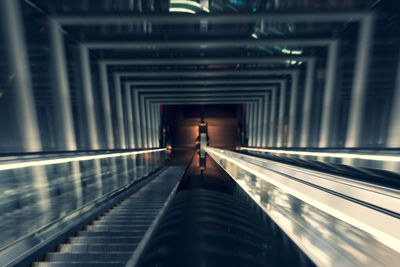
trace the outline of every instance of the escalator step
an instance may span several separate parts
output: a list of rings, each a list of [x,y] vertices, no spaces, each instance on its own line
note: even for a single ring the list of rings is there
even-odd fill
[[[78,236],[81,237],[138,237],[138,238],[143,236],[145,232],[145,231],[141,230],[143,231],[116,231],[110,232],[98,231],[100,232],[87,231],[79,232]]]
[[[72,252],[76,253],[80,252],[81,253],[92,252],[92,253],[96,252],[100,252],[105,253],[114,251],[123,252],[129,252],[131,253],[136,247],[136,245],[120,244],[64,244],[59,247],[59,252],[63,253],[67,253]]]
[[[38,262],[33,265],[35,267],[120,267],[125,266],[125,262],[108,262],[106,263],[93,261],[95,262]]]
[[[119,225],[115,224],[103,225],[97,226],[99,225],[93,225],[87,226],[87,231],[94,231],[92,232],[101,231],[107,231],[111,232],[118,231],[142,231],[147,230],[143,228],[141,229],[137,227],[132,222],[132,225]],[[151,221],[145,226],[146,226],[150,225]]]
[[[125,261],[125,262],[129,259],[132,254],[131,252],[127,252],[101,253],[89,253],[85,252],[87,253],[49,253],[48,256],[48,261],[54,261],[61,262],[65,261],[70,262],[78,261],[83,262],[91,262],[95,261],[100,262],[116,262]]]
[[[108,218],[109,219],[132,219],[145,218],[149,218],[149,217],[153,218],[159,213],[144,213],[142,214],[109,214],[111,215],[107,216]]]
[[[59,246],[58,252],[48,253],[47,258],[48,262],[36,262],[34,266],[44,267],[89,266],[124,266],[136,248],[154,219],[158,214],[160,209],[164,206],[164,202],[185,169],[182,167],[176,168],[172,167],[163,173],[155,180],[151,182],[133,195],[128,199],[116,205],[100,216],[83,230],[77,233],[77,236],[70,238],[68,244],[63,244]]]
[[[106,219],[104,220],[121,219],[126,220],[141,219],[152,218],[156,217],[158,213],[150,213],[146,214],[135,214],[137,215],[131,214],[124,214],[126,215],[120,214],[111,214],[106,217],[102,218],[101,219],[101,220]]]
[[[131,212],[146,212],[153,211],[158,212],[158,207],[163,205],[157,205],[155,209],[154,206],[156,205],[148,204],[149,208],[146,208],[146,205],[145,205],[138,207],[133,207],[129,206],[125,207],[118,207],[109,212],[110,213],[112,213],[112,211],[119,211],[124,212],[122,211]]]
[[[86,231],[91,232],[112,232],[110,233],[117,232],[137,232],[137,233],[141,232],[145,232],[145,229],[136,229],[134,225],[130,226],[122,226],[118,227],[100,226],[90,225],[92,226],[88,226]],[[82,232],[83,234],[83,231]]]
[[[128,211],[120,211],[116,210],[115,212],[111,212],[106,214],[108,216],[141,216],[151,214],[158,214],[159,209],[153,211],[152,210],[146,211],[134,211],[136,210]],[[104,217],[106,217],[105,215]]]
[[[107,217],[103,218],[99,220],[93,222],[93,223],[100,222],[112,222],[123,221],[127,221],[127,220],[133,223],[139,223],[147,224],[147,223],[152,221],[153,220],[155,216],[146,216],[148,217],[136,218],[130,218],[132,217],[126,218],[121,218],[115,217],[117,218]]]
[[[89,244],[110,243],[118,243],[133,244],[137,244],[141,241],[141,237],[72,237],[71,240],[70,244],[85,244],[85,243]]]
[[[94,223],[93,225],[100,226],[110,226],[112,225],[116,227],[123,226],[127,226],[131,225],[136,227],[139,229],[147,229],[149,225],[148,223],[138,224],[138,225],[133,222],[135,221],[129,221],[123,220],[125,221],[119,220],[117,221],[99,221]]]

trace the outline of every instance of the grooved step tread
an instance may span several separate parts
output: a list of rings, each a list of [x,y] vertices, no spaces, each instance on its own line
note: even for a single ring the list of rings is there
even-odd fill
[[[91,262],[95,261],[102,262],[113,262],[125,261],[125,262],[129,259],[132,254],[131,252],[116,252],[100,253],[96,253],[86,252],[84,253],[49,253],[47,257],[47,258],[49,262],[53,261],[62,262],[78,261],[83,262]]]
[[[91,237],[85,236],[87,237],[75,237],[71,238],[71,240],[70,244],[90,244],[109,243],[119,243],[132,244],[136,244],[140,242],[141,238],[142,237]]]
[[[73,252],[78,253],[78,252],[83,253],[87,252],[92,253],[104,253],[115,251],[126,252],[130,252],[130,253],[138,246],[136,245],[130,245],[121,243],[121,244],[116,243],[114,244],[109,244],[106,243],[102,244],[64,244],[60,246],[59,251],[59,252],[64,253],[69,253]]]
[[[97,261],[89,262],[82,262],[77,261],[73,262],[38,262],[34,263],[33,267],[120,267],[125,266],[125,261],[108,262],[106,263]]]
[[[36,262],[33,266],[42,267],[74,267],[87,266],[106,267],[124,266],[134,251],[152,222],[159,212],[174,186],[178,181],[185,168],[181,167],[170,167],[159,176],[129,198],[119,203],[100,216],[83,230],[78,232],[76,236],[70,238],[68,244],[61,244],[58,248],[58,252],[47,253],[47,258],[48,262]]]
[[[112,232],[117,231],[115,232],[122,231],[129,231],[127,232],[134,231],[142,231],[147,229],[143,229],[145,228],[140,229],[134,225],[123,225],[113,224],[115,225],[109,224],[111,225],[95,225],[89,226],[87,227],[87,231],[94,231],[92,232],[101,231],[105,231]]]
[[[144,230],[140,231],[114,231],[110,232],[106,231],[85,231],[78,233],[78,236],[81,237],[138,237],[138,238],[143,236],[145,232]]]

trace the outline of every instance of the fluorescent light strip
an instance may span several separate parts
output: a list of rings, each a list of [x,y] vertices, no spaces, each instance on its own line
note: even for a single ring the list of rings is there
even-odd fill
[[[355,154],[351,153],[346,153],[324,152],[320,152],[298,151],[280,150],[268,149],[264,149],[252,148],[242,147],[239,149],[244,150],[255,151],[272,153],[279,154],[297,155],[308,156],[325,157],[342,158],[361,159],[379,161],[385,161],[400,162],[400,156],[380,155]]]
[[[171,12],[186,13],[196,14],[196,12],[190,9],[184,8],[169,8],[170,13]]]
[[[210,12],[208,8],[206,7],[201,6],[201,4],[194,1],[182,0],[171,0],[170,4],[179,4],[192,6],[196,8],[202,9],[204,11],[208,13]],[[170,12],[171,10],[176,8],[170,7]],[[185,12],[190,13],[192,12],[189,12],[185,11]]]
[[[159,149],[128,152],[116,153],[102,154],[98,155],[82,156],[78,156],[62,158],[49,159],[43,160],[24,162],[19,162],[3,164],[0,165],[0,171],[5,170],[16,169],[37,166],[41,166],[66,163],[80,161],[84,161],[96,159],[101,159],[117,157],[124,156],[135,155],[139,154],[157,152],[167,150],[164,148]]]
[[[170,3],[171,4],[180,4],[193,6],[198,8],[200,9],[203,7],[200,5],[201,4],[194,1],[184,0],[171,0]]]

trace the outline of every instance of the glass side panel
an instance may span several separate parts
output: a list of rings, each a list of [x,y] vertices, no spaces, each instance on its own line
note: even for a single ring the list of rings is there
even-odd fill
[[[121,187],[131,183],[160,167],[164,159],[164,152],[147,153],[81,161],[77,161],[48,165],[4,170],[0,171],[0,250],[14,241],[26,235],[35,231],[53,221],[60,218],[81,207]]]

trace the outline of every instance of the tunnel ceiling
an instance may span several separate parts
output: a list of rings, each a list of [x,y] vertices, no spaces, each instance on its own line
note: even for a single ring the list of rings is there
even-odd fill
[[[71,58],[76,57],[77,44],[83,43],[93,47],[90,51],[92,70],[96,76],[98,60],[116,60],[165,59],[170,61],[163,63],[150,61],[145,64],[138,62],[119,64],[110,64],[107,69],[109,77],[116,72],[191,71],[209,71],[232,70],[225,75],[212,74],[199,77],[190,77],[179,75],[171,77],[158,75],[142,77],[121,77],[126,81],[154,81],[158,79],[176,82],[165,87],[191,87],[190,81],[201,86],[220,86],[221,84],[213,85],[212,81],[236,78],[235,73],[244,70],[264,70],[275,69],[298,70],[304,79],[306,65],[303,57],[316,57],[317,77],[323,84],[327,53],[326,44],[308,44],[314,40],[327,42],[341,38],[342,67],[341,92],[345,98],[350,96],[351,80],[358,27],[358,19],[352,19],[366,11],[376,7],[376,1],[346,1],[341,4],[316,2],[307,4],[303,1],[246,1],[242,0],[220,1],[82,1],[42,1],[36,0],[25,6],[25,11],[31,19],[27,25],[32,27],[32,41],[36,39],[38,54],[37,61],[46,48],[40,46],[48,37],[48,25],[41,20],[41,11],[61,20],[66,36],[68,53]],[[51,87],[40,72],[40,65],[45,63],[37,62],[34,66],[34,80],[40,84],[40,89],[34,90],[37,101],[45,103],[51,100]],[[391,78],[377,77],[371,83],[372,88],[379,88],[379,92],[371,91],[371,96],[391,94]],[[238,78],[242,85],[255,86],[254,80],[261,77],[249,74]],[[267,75],[266,78],[282,78],[290,81],[288,74],[279,74]],[[390,59],[383,56],[376,60],[384,61],[381,67],[391,66]],[[72,60],[68,62],[71,74],[77,69]],[[196,63],[197,59],[215,59],[209,63]],[[75,82],[71,81],[72,95],[76,95]],[[308,19],[307,14],[320,16],[318,20]],[[39,35],[33,28],[38,24],[42,26]],[[187,60],[185,64],[174,63],[176,59]],[[276,58],[262,63],[262,58]],[[266,84],[266,79],[259,81],[258,85]],[[204,85],[198,80],[208,79]],[[233,82],[222,86],[232,86]],[[232,60],[224,62],[225,57]],[[386,27],[390,26],[385,19]],[[148,86],[143,83],[140,87]]]
[[[400,17],[394,10],[400,10],[398,1],[336,1],[198,0],[170,0],[166,1],[130,0],[101,1],[97,0],[56,1],[26,0],[21,3],[34,100],[39,113],[49,112],[48,108],[62,104],[54,102],[54,93],[63,87],[70,97],[64,105],[69,106],[75,121],[83,114],[94,123],[91,127],[86,121],[74,123],[76,128],[108,128],[108,135],[119,135],[124,124],[128,127],[138,118],[131,118],[132,114],[121,115],[127,107],[163,105],[240,104],[253,105],[260,118],[271,114],[270,126],[264,126],[264,132],[271,128],[270,135],[282,136],[284,127],[289,127],[289,144],[309,144],[301,136],[307,136],[316,145],[325,146],[321,140],[329,140],[325,132],[331,132],[339,140],[345,140],[346,132],[356,129],[367,134],[374,144],[386,142],[378,136],[386,136],[386,129],[378,133],[375,129],[386,128],[393,102],[398,57],[392,55],[397,54],[400,46]],[[0,79],[5,88],[0,88],[1,99],[11,99],[13,94],[9,80],[12,74]],[[107,126],[95,126],[95,120],[105,113],[109,109]],[[358,96],[358,88],[366,88],[358,105],[352,107],[350,103]],[[39,114],[42,123],[52,125],[52,116]],[[343,118],[333,126],[325,126],[336,118]],[[370,118],[369,123],[358,122],[360,117]],[[358,116],[364,107],[368,107],[364,116]],[[48,75],[54,71],[62,76]],[[128,98],[132,98],[132,103],[126,102]],[[86,143],[83,136],[80,143]],[[338,141],[339,146],[345,141]]]

